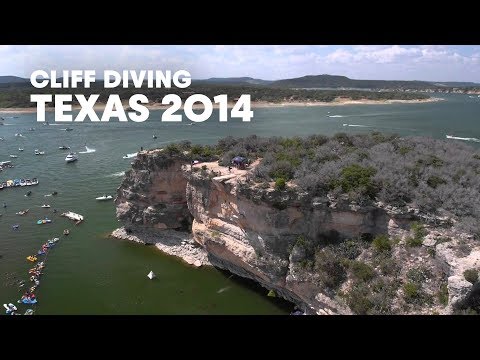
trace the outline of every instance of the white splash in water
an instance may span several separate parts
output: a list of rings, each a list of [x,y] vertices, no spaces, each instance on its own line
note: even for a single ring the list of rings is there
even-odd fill
[[[223,288],[222,288],[217,291],[218,294],[222,293],[228,290],[229,288],[230,290],[230,286],[228,286]]]
[[[96,149],[92,149],[86,146],[85,147],[86,151],[79,152],[80,154],[84,154],[96,152]]]
[[[448,135],[446,135],[447,140],[448,139],[452,139],[465,141],[476,142],[480,142],[480,139],[476,138],[469,138],[459,137]]]
[[[128,159],[136,157],[138,153],[137,152],[135,153],[131,153],[124,156],[123,155],[123,159]]]
[[[126,172],[123,171],[119,172],[107,175],[104,177],[120,177],[125,175],[125,173]]]
[[[344,128],[345,126],[352,127],[372,127],[370,126],[365,125],[351,124],[343,124]]]

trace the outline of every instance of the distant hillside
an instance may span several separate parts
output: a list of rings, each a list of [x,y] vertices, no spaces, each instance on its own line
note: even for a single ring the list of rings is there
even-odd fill
[[[250,77],[229,77],[227,78],[213,78],[198,80],[194,80],[194,82],[199,83],[225,84],[238,85],[267,85],[273,82],[272,81],[252,78]]]
[[[480,87],[480,85],[479,83],[469,82],[433,82],[432,84],[437,86],[446,87]]]
[[[15,76],[0,76],[0,84],[15,83],[29,83],[29,80],[27,79]]]
[[[401,89],[405,88],[414,89],[436,88],[436,86],[429,82],[421,81],[408,81],[386,80],[359,80],[353,79],[343,76],[329,75],[325,74],[323,75],[310,75],[298,78],[279,80],[271,83],[272,86],[285,87],[308,88],[348,88],[371,89]]]

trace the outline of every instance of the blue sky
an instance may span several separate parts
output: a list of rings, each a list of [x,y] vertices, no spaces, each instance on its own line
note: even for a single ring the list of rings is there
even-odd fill
[[[417,80],[438,81],[467,81],[480,82],[480,46],[462,46],[376,45],[342,46],[260,45],[251,46],[241,45],[218,45],[146,46],[142,45],[100,46],[75,45],[55,46],[32,45],[28,46],[10,45],[0,45],[0,75],[13,75],[28,77],[33,70],[40,69],[49,70],[94,69],[100,72],[106,69],[118,70],[131,69],[177,70],[184,69],[189,70],[194,79],[214,77],[228,77],[247,76],[271,80],[296,77],[312,74],[327,74],[344,75],[352,78],[363,79]]]

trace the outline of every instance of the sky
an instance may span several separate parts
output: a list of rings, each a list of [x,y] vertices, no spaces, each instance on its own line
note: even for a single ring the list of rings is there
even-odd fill
[[[104,70],[187,70],[191,73],[193,79],[201,79],[213,77],[250,77],[272,80],[322,74],[342,75],[357,79],[412,80],[437,81],[465,81],[480,82],[480,45],[473,46],[405,45],[366,45],[352,46],[330,45],[305,46],[301,45],[147,45],[47,45],[0,45],[0,75],[14,75],[28,78],[33,70],[88,70],[93,69],[100,73]]]

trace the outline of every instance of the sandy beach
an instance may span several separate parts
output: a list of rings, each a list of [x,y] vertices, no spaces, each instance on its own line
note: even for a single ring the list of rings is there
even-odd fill
[[[400,103],[410,104],[427,103],[444,100],[445,99],[432,97],[427,99],[411,100],[366,100],[337,99],[331,102],[282,102],[278,103],[266,102],[251,102],[251,108],[266,108],[289,107],[330,106],[359,105],[397,104]],[[0,115],[5,114],[37,113],[36,107],[29,107],[25,108],[0,108]],[[151,110],[164,110],[171,106],[158,103],[153,103],[144,105]],[[105,107],[105,104],[99,104],[94,106],[94,110],[103,111]],[[201,109],[204,107],[200,104],[195,104],[193,109]],[[54,107],[50,107],[45,110],[49,112],[54,112]],[[214,109],[218,109],[220,105],[216,104],[212,104]],[[227,107],[232,108],[235,103],[229,103]],[[73,106],[73,110],[79,110],[80,106]],[[124,103],[124,109],[128,108],[128,103]]]

